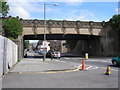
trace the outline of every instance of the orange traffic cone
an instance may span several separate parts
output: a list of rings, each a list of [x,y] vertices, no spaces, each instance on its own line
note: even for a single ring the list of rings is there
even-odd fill
[[[82,61],[82,68],[79,70],[86,70],[85,66],[85,62],[83,58]]]
[[[105,75],[109,75],[111,73],[109,65],[106,70],[106,71]]]

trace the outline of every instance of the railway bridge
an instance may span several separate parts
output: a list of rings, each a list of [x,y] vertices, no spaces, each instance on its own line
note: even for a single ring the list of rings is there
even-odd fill
[[[113,55],[115,50],[111,49],[114,47],[109,45],[109,44],[113,42],[109,39],[111,39],[108,35],[108,34],[111,29],[109,26],[108,22],[103,21],[103,22],[84,21],[76,21],[58,20],[46,20],[46,30],[45,32],[47,41],[48,40],[61,40],[61,52],[68,52],[81,55],[85,52],[87,52],[92,56],[106,56]],[[23,32],[21,37],[21,41],[19,43],[20,48],[21,48],[19,53],[22,53],[23,51],[23,41],[26,40],[44,40],[44,20],[30,19],[20,19],[20,21],[22,24],[23,28]],[[66,46],[62,45],[67,43],[67,41],[71,41],[71,43],[72,47],[68,45]]]

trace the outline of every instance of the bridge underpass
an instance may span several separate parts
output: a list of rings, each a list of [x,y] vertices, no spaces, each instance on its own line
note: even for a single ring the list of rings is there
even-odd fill
[[[46,34],[46,38],[48,41],[53,40],[60,40],[61,42],[61,48],[60,52],[65,54],[67,55],[68,53],[72,55],[72,54],[78,56],[84,56],[84,55],[86,52],[89,53],[90,56],[94,56],[98,54],[99,49],[97,48],[99,48],[99,44],[100,40],[99,41],[100,36],[91,35],[87,35],[73,34],[64,34],[66,35],[62,34]],[[36,34],[38,35],[24,35],[24,40],[43,40],[44,34],[38,34],[40,35]]]
[[[46,34],[46,39],[49,40],[93,40],[100,37],[102,36],[91,35],[87,35],[73,34]],[[24,35],[24,38],[23,36],[24,40],[44,40],[44,34],[39,34],[35,35]]]

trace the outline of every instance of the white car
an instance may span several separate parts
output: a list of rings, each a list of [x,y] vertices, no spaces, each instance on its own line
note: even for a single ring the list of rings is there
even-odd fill
[[[59,58],[60,60],[61,55],[59,51],[55,51],[53,52],[52,53],[54,58]]]

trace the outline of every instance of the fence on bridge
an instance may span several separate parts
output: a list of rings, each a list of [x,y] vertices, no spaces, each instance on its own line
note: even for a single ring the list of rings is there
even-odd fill
[[[8,39],[2,36],[0,36],[0,76],[1,76],[9,71],[10,68],[17,63],[18,57],[18,47],[15,43]]]

